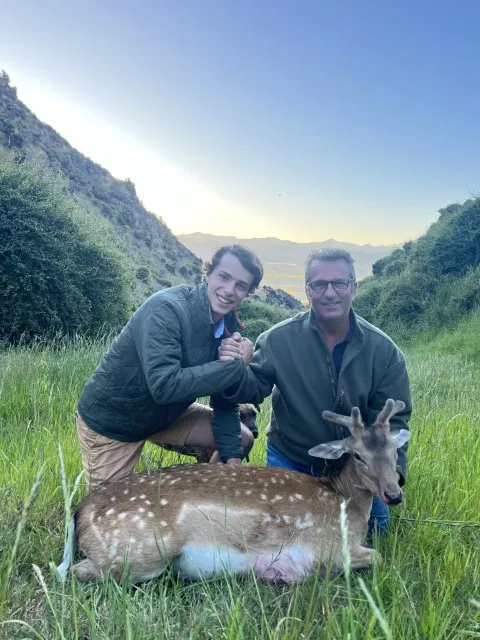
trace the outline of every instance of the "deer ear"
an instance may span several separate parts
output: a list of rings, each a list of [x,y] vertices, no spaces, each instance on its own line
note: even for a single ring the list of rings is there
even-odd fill
[[[390,434],[397,448],[401,447],[407,442],[408,442],[411,436],[411,431],[404,429],[399,430],[391,431]]]
[[[346,442],[349,438],[341,440],[333,441],[315,446],[308,451],[308,454],[312,456],[327,459],[336,459],[340,458],[343,454],[347,453]]]

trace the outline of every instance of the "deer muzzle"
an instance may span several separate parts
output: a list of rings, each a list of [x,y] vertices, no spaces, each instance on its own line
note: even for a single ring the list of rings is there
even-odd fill
[[[400,487],[396,487],[388,488],[383,495],[383,500],[386,504],[391,505],[395,505],[400,504],[403,500],[403,492]]]

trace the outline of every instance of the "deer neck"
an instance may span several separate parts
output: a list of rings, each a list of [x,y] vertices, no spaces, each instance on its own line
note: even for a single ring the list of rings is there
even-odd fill
[[[329,478],[333,488],[347,499],[350,499],[365,516],[368,521],[372,505],[373,496],[371,492],[364,489],[358,488],[362,483],[356,471],[353,460],[349,458],[342,470],[339,474]]]

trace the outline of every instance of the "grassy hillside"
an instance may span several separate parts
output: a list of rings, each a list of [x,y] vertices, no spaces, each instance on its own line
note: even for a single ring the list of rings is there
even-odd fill
[[[410,242],[373,265],[373,275],[361,283],[355,303],[355,309],[368,320],[385,330],[403,338],[411,337],[420,331],[434,332],[445,327],[454,326],[466,317],[480,305],[480,289],[478,285],[480,274],[480,197],[458,204],[441,209],[438,221],[432,225],[425,235],[414,242]]]
[[[439,330],[431,330],[423,333],[413,338],[413,344],[415,349],[419,352],[441,354],[447,356],[454,354],[457,357],[476,362],[477,366],[480,366],[480,309],[477,309],[465,318],[460,321],[455,327],[446,328]]]
[[[386,539],[376,544],[385,562],[373,571],[353,575],[350,590],[344,576],[313,578],[295,587],[260,584],[251,576],[241,579],[227,577],[199,583],[179,582],[169,574],[135,588],[115,584],[109,580],[89,585],[54,583],[48,567],[49,561],[58,562],[63,548],[65,508],[59,450],[61,446],[69,492],[82,465],[74,428],[74,410],[81,389],[107,344],[82,341],[0,351],[0,552],[0,631],[10,640],[29,638],[99,640],[205,638],[289,640],[293,638],[363,639],[391,638],[432,640],[480,637],[480,611],[473,602],[480,600],[480,564],[478,508],[480,501],[480,442],[476,434],[480,423],[478,362],[467,361],[461,354],[469,352],[472,326],[467,323],[449,335],[456,352],[438,336],[434,349],[407,348],[415,411],[410,425],[413,433],[409,457],[409,474],[404,505],[393,510],[393,526]],[[265,463],[265,434],[270,400],[265,401],[260,414],[260,436],[251,455],[251,464]],[[147,446],[139,467],[145,470],[178,461],[152,446]],[[34,500],[25,514],[29,494],[41,465],[45,466]],[[372,604],[361,586],[360,577],[366,584]],[[82,485],[73,502],[79,501],[84,490]]]
[[[109,172],[77,151],[51,127],[43,123],[18,99],[15,88],[11,86],[7,75],[3,72],[0,76],[0,146],[14,153],[17,159],[29,158],[54,173],[59,172],[68,179],[68,191],[81,196],[102,216],[111,222],[118,236],[118,241],[134,263],[139,297],[143,299],[147,294],[164,286],[181,282],[193,283],[199,280],[201,272],[201,260],[177,240],[162,220],[146,210],[137,197],[134,184],[130,180],[123,181],[115,179]]]

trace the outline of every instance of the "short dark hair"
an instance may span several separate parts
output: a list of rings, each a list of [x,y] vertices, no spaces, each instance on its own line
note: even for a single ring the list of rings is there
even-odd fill
[[[253,280],[249,292],[250,293],[256,289],[263,277],[263,267],[257,255],[252,251],[240,245],[236,244],[234,245],[228,245],[220,247],[204,265],[205,275],[210,275],[218,265],[225,254],[229,253],[235,256],[246,270],[253,275]]]
[[[338,248],[327,248],[313,251],[308,255],[305,265],[305,276],[306,278],[312,263],[318,261],[330,261],[343,260],[346,262],[349,272],[349,277],[356,281],[356,277],[354,265],[354,260],[351,254],[346,250]]]

